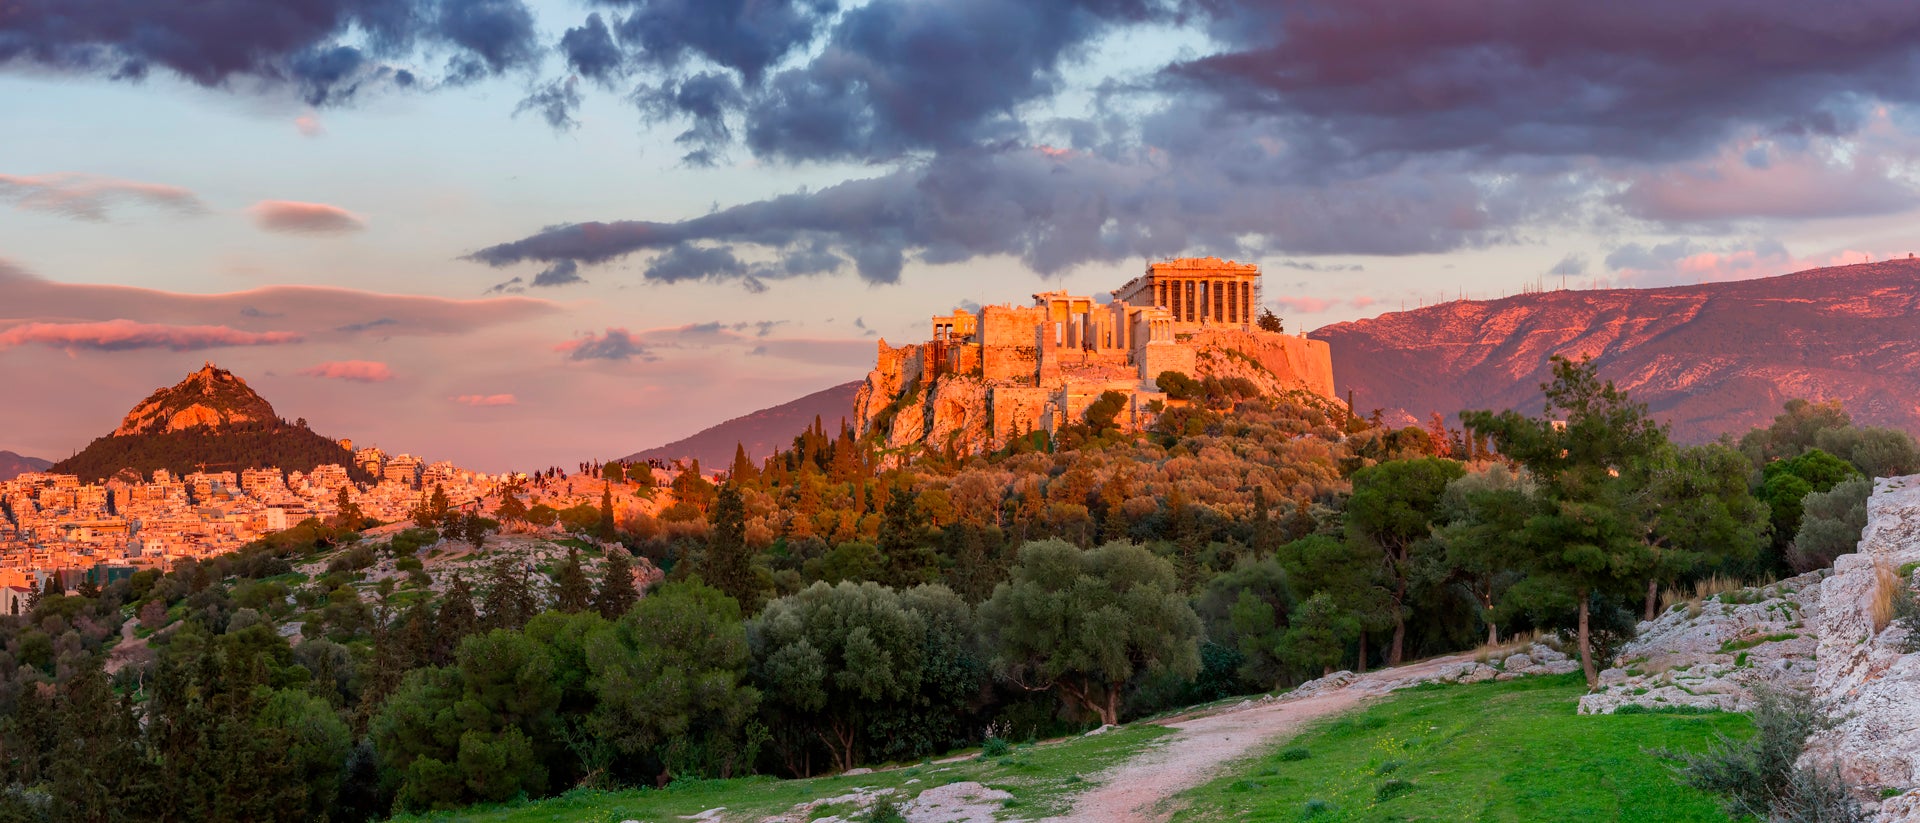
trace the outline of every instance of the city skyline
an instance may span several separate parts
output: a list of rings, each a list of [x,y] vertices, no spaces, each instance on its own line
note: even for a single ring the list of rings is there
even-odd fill
[[[244,376],[289,417],[307,417],[318,432],[498,472],[622,455],[865,374],[878,342],[919,342],[929,315],[1036,291],[1103,292],[1160,256],[1218,255],[1262,264],[1267,302],[1298,330],[1460,296],[1492,297],[1534,285],[1647,286],[1775,275],[1819,265],[1905,255],[1917,203],[1913,92],[1920,12],[1892,2],[1813,10],[1785,3],[1701,3],[1689,15],[1657,14],[1649,2],[1567,10],[1472,1],[1409,9],[1388,5],[916,0],[735,3],[391,2],[313,4],[314,16],[293,21],[263,10],[222,21],[197,10],[114,25],[83,7],[0,20],[0,378],[18,395],[0,411],[0,449],[59,460],[101,435],[138,399],[211,360]]]

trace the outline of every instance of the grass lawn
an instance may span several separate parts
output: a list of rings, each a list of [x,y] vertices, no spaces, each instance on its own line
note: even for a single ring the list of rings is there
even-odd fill
[[[1225,775],[1182,796],[1191,801],[1175,821],[1607,821],[1661,823],[1729,820],[1712,798],[1677,783],[1667,763],[1646,752],[1658,748],[1705,749],[1717,730],[1739,737],[1751,729],[1745,714],[1579,716],[1575,705],[1585,686],[1578,674],[1464,685],[1428,686],[1404,691],[1368,708],[1319,724],[1291,741],[1229,768]]]
[[[1001,816],[1033,819],[1066,811],[1073,796],[1086,787],[1086,778],[1131,756],[1152,741],[1173,732],[1160,726],[1136,724],[1096,736],[1071,738],[1057,743],[1017,746],[1005,757],[982,760],[976,757],[953,763],[929,763],[848,777],[839,776],[797,780],[756,777],[728,780],[682,781],[660,790],[645,789],[610,792],[576,790],[557,798],[413,817],[404,815],[395,821],[434,821],[438,823],[618,823],[623,820],[668,821],[724,806],[726,821],[747,821],[785,812],[804,801],[842,796],[860,788],[902,788],[904,800],[926,789],[955,782],[977,781],[1014,795],[1004,806]],[[845,815],[851,808],[834,807],[817,809],[816,816]]]

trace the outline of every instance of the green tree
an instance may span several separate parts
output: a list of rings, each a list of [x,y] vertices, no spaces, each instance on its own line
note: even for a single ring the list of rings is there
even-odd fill
[[[1392,461],[1361,469],[1353,475],[1353,492],[1347,504],[1345,520],[1348,539],[1366,543],[1379,551],[1382,563],[1382,576],[1393,599],[1393,633],[1388,652],[1387,664],[1394,667],[1402,662],[1414,578],[1413,557],[1416,545],[1428,542],[1439,513],[1441,498],[1450,482],[1465,474],[1459,462],[1437,458]]]
[[[1257,326],[1260,330],[1275,333],[1283,333],[1284,329],[1282,320],[1269,308],[1263,308],[1257,319]]]
[[[530,515],[528,507],[519,497],[515,489],[510,488],[502,491],[501,500],[495,511],[496,518],[503,523],[528,522]]]
[[[552,661],[543,646],[522,633],[498,629],[462,640],[454,667],[414,670],[374,720],[369,732],[388,778],[399,784],[396,807],[413,810],[453,808],[471,803],[505,801],[523,792],[538,796],[547,785],[546,756],[552,751],[555,717],[560,695]]]
[[[759,691],[745,683],[750,663],[749,648],[738,605],[720,591],[697,582],[664,584],[605,632],[593,636],[586,649],[595,703],[587,723],[592,734],[623,756],[645,758],[659,766],[661,779],[680,777],[729,777],[752,767],[755,743],[746,732],[760,700]]]
[[[1487,434],[1501,453],[1525,466],[1540,485],[1547,507],[1528,521],[1529,575],[1506,592],[1536,614],[1573,607],[1583,670],[1590,688],[1598,683],[1592,642],[1591,605],[1595,593],[1624,594],[1656,569],[1656,557],[1645,537],[1653,530],[1648,511],[1636,498],[1644,490],[1654,462],[1669,448],[1664,429],[1647,416],[1646,408],[1610,382],[1601,380],[1590,358],[1577,361],[1554,356],[1552,381],[1542,386],[1547,402],[1541,418],[1527,418],[1515,412],[1467,412],[1462,419],[1471,430]]]
[[[1206,629],[1206,636],[1217,643],[1237,649],[1244,658],[1238,673],[1243,680],[1269,688],[1282,681],[1284,671],[1277,653],[1294,605],[1286,573],[1276,557],[1270,555],[1263,558],[1244,558],[1230,570],[1219,574],[1209,581],[1197,599],[1196,610]]]
[[[1330,674],[1343,656],[1347,642],[1361,631],[1359,622],[1337,604],[1328,592],[1318,592],[1300,605],[1276,650],[1280,659],[1301,670]]]
[[[1392,628],[1397,611],[1391,592],[1382,577],[1384,567],[1381,550],[1363,541],[1347,540],[1328,535],[1310,535],[1280,547],[1276,556],[1286,575],[1293,601],[1300,604],[1318,594],[1325,594],[1338,612],[1341,642],[1357,641],[1356,667],[1364,673],[1369,663],[1367,635]]]
[[[719,486],[712,514],[712,527],[705,556],[699,568],[700,575],[704,581],[732,598],[749,612],[756,611],[764,594],[745,539],[745,505],[738,488],[732,481]]]
[[[602,540],[612,540],[615,535],[616,526],[614,509],[610,486],[604,483],[601,501],[598,511],[598,522],[596,533]]]
[[[600,585],[593,598],[593,607],[607,620],[617,620],[628,612],[641,598],[635,584],[630,556],[622,548],[609,548],[606,554],[606,562]]]
[[[1809,494],[1830,491],[1835,485],[1860,474],[1851,464],[1822,450],[1810,448],[1792,457],[1767,463],[1762,470],[1762,480],[1758,496],[1767,506],[1772,524],[1775,548],[1782,552],[1799,529],[1802,516],[1802,501]]]
[[[1873,482],[1865,477],[1857,477],[1837,484],[1827,492],[1813,492],[1802,498],[1803,513],[1799,530],[1794,537],[1787,558],[1794,572],[1803,573],[1831,566],[1836,557],[1856,550],[1867,522],[1866,503],[1872,492]]]
[[[1745,475],[1749,463],[1744,455],[1727,446],[1709,445],[1664,450],[1654,458],[1640,502],[1638,518],[1645,526],[1642,538],[1651,554],[1642,619],[1652,621],[1656,615],[1659,587],[1717,566],[1751,560],[1767,542],[1767,509],[1749,493]]]
[[[1444,523],[1438,535],[1453,579],[1475,605],[1487,630],[1487,644],[1498,643],[1500,626],[1508,617],[1499,610],[1506,589],[1520,576],[1531,557],[1525,536],[1527,520],[1540,508],[1539,492],[1531,477],[1500,463],[1495,463],[1451,481],[1441,499],[1440,512]]]
[[[889,583],[899,588],[933,581],[939,574],[937,555],[928,544],[927,527],[918,503],[918,495],[909,488],[899,488],[892,491],[883,507],[883,517],[878,534],[877,548],[885,558],[885,574]]]
[[[592,587],[583,567],[578,550],[570,548],[567,559],[556,574],[554,608],[566,613],[576,613],[588,610],[592,605]]]
[[[523,562],[514,555],[502,554],[497,556],[489,566],[488,584],[483,607],[484,626],[489,629],[517,629],[523,627],[538,611],[539,598],[534,594],[529,574]]]
[[[749,627],[757,682],[781,722],[812,725],[832,756],[836,770],[852,769],[870,738],[874,718],[914,696],[920,689],[924,661],[926,624],[922,617],[904,606],[896,592],[873,583],[827,585],[823,581],[793,595],[773,600]]]
[[[1139,674],[1165,672],[1189,678],[1199,669],[1198,644],[1202,628],[1198,616],[1180,593],[1173,565],[1137,545],[1113,542],[1085,552],[1064,541],[1048,540],[1024,544],[1011,577],[980,607],[979,622],[994,672],[1004,680],[1027,690],[1053,690],[1075,706],[1096,714],[1105,725],[1117,724],[1126,684]]]
[[[361,509],[353,499],[349,485],[342,485],[338,490],[335,502],[337,513],[337,522],[342,528],[357,529],[365,518]]]
[[[1124,393],[1109,390],[1104,392],[1086,409],[1085,418],[1089,428],[1096,437],[1118,430],[1117,420],[1121,412],[1126,410],[1129,397]]]
[[[455,571],[453,580],[442,600],[434,623],[436,627],[435,646],[431,659],[442,664],[450,662],[463,639],[479,630],[480,623],[473,598],[471,586],[460,572]]]

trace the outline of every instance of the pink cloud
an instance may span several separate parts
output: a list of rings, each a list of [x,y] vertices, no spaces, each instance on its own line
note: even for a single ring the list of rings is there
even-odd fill
[[[395,376],[385,363],[375,361],[353,360],[325,362],[297,372],[302,376],[370,383],[390,381]]]
[[[1619,286],[1644,288],[1754,279],[1831,266],[1853,264],[1885,259],[1886,255],[1854,249],[1841,249],[1820,254],[1794,255],[1778,242],[1767,240],[1737,242],[1716,246],[1705,246],[1683,239],[1649,248],[1630,244],[1609,256],[1608,263],[1615,271],[1614,283]]]
[[[310,112],[295,118],[294,123],[296,129],[303,135],[309,137],[318,137],[325,133],[325,129],[317,114]]]
[[[560,305],[546,300],[524,297],[456,299],[429,296],[389,294],[326,286],[273,286],[221,294],[189,294],[128,286],[60,283],[42,279],[0,258],[0,308],[7,320],[98,321],[135,317],[184,325],[224,325],[294,331],[315,337],[333,337],[373,330],[384,336],[430,336],[470,334],[481,329],[525,321],[559,312]]]
[[[1909,140],[1894,141],[1878,123],[1856,139],[1870,146],[1848,148],[1823,139],[1793,148],[1771,140],[1752,139],[1730,143],[1715,156],[1702,161],[1652,169],[1629,176],[1615,201],[1636,218],[1675,222],[1711,222],[1744,218],[1801,219],[1889,214],[1920,205],[1920,190],[1903,177],[1900,160],[1920,152]]]
[[[475,395],[454,396],[450,398],[453,402],[464,405],[476,407],[485,407],[517,405],[517,398],[512,394]]]
[[[181,187],[78,173],[55,173],[40,175],[0,175],[0,200],[12,199],[20,209],[48,212],[82,220],[104,221],[110,207],[118,202],[132,201],[170,209],[185,214],[202,214],[206,207],[193,192]]]
[[[299,234],[337,234],[358,231],[366,228],[363,218],[343,208],[326,204],[291,201],[263,200],[249,207],[257,226],[266,231]]]
[[[1299,296],[1278,298],[1272,302],[1277,306],[1289,312],[1304,314],[1315,314],[1323,312],[1336,306],[1339,301],[1329,299]]]
[[[302,335],[289,332],[248,332],[225,326],[198,325],[193,326],[141,323],[125,319],[108,321],[69,323],[33,322],[17,325],[0,332],[0,348],[37,344],[59,348],[107,351],[164,348],[180,351],[221,347],[271,345],[299,342]]]

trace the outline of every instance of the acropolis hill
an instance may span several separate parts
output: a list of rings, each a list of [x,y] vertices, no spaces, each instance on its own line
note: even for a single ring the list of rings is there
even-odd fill
[[[933,317],[929,342],[893,347],[880,340],[876,365],[859,391],[854,409],[861,433],[879,435],[890,448],[918,445],[967,453],[1001,447],[1011,438],[1035,431],[1051,432],[1084,419],[1088,407],[1109,390],[1128,398],[1116,422],[1127,431],[1148,427],[1168,397],[1155,385],[1159,374],[1173,370],[1194,377],[1243,377],[1270,394],[1302,389],[1334,399],[1330,348],[1325,342],[1258,329],[1261,272],[1257,266],[1208,257],[1178,259],[1149,264],[1145,273],[1114,290],[1108,302],[1058,291],[1035,294],[1031,306],[995,305]]]

